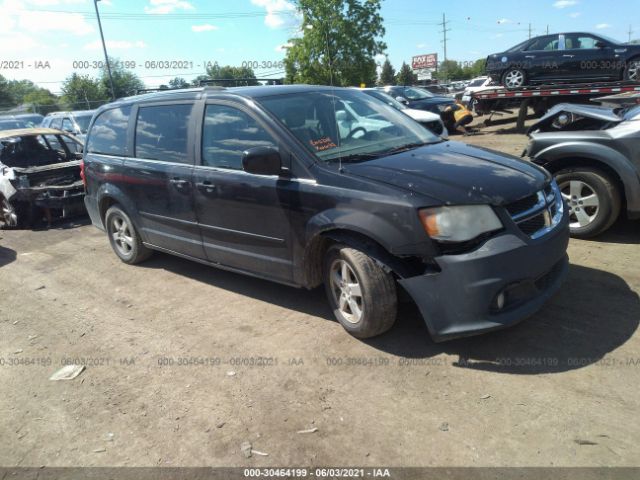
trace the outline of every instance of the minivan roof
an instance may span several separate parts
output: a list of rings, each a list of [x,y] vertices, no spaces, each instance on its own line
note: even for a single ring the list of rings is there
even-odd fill
[[[314,85],[305,85],[298,84],[294,85],[263,85],[259,86],[227,87],[206,86],[183,89],[162,90],[118,99],[100,108],[111,106],[129,104],[151,100],[176,100],[197,99],[210,94],[223,94],[227,93],[248,98],[256,98],[277,95],[283,95],[293,93],[317,91],[330,91],[336,89],[341,89],[344,87],[337,87]]]

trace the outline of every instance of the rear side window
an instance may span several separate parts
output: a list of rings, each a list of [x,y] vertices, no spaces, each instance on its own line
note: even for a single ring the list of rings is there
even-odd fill
[[[87,144],[87,151],[90,153],[98,153],[110,155],[125,155],[127,147],[127,129],[131,106],[127,106],[104,111],[97,117],[90,132]]]
[[[158,160],[177,163],[191,163],[187,153],[187,139],[189,123],[193,104],[177,104],[158,106],[140,107],[138,111],[138,117],[136,125],[135,142],[135,156],[139,158]]]
[[[50,128],[57,129],[61,129],[62,119],[59,117],[55,117],[51,122]]]

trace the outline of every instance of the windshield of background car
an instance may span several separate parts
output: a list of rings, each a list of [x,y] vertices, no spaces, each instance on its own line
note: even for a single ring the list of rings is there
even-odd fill
[[[394,98],[390,95],[384,92],[377,90],[368,90],[363,92],[364,93],[384,102],[393,107],[399,110],[403,110],[408,108],[407,106],[401,103]]]
[[[411,145],[440,142],[439,138],[399,111],[382,102],[359,91],[336,90],[326,91],[304,92],[263,98],[258,101],[271,113],[310,151],[318,158],[324,161],[365,159],[383,155],[391,151]]]
[[[425,90],[410,87],[404,88],[404,96],[410,100],[419,100],[429,98],[433,98],[435,95]]]
[[[473,81],[467,86],[470,87],[476,87],[481,86],[485,83],[486,79],[480,79]]]
[[[89,126],[90,121],[92,117],[92,114],[83,114],[79,115],[77,114],[73,116],[80,129],[81,133],[86,134]]]

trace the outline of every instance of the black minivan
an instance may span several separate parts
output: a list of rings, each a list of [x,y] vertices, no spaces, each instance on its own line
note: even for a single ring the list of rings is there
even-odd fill
[[[157,250],[233,271],[309,289],[323,284],[336,317],[348,332],[359,338],[371,337],[390,329],[396,318],[398,290],[403,289],[415,301],[435,341],[506,327],[534,313],[560,286],[568,268],[567,247],[569,237],[567,212],[555,181],[543,169],[517,158],[439,138],[387,104],[356,90],[316,86],[292,85],[230,88],[210,87],[153,93],[122,99],[99,108],[91,122],[84,155],[85,201],[93,223],[105,231],[117,256],[127,264],[139,263]]]

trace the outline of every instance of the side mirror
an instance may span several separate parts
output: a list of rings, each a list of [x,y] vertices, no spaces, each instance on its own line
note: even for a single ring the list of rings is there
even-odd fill
[[[404,97],[402,96],[398,96],[397,95],[396,100],[406,105],[410,102]]]
[[[243,170],[249,173],[261,175],[280,175],[282,170],[282,162],[280,154],[277,148],[268,146],[261,146],[251,148],[243,152],[242,161]]]

